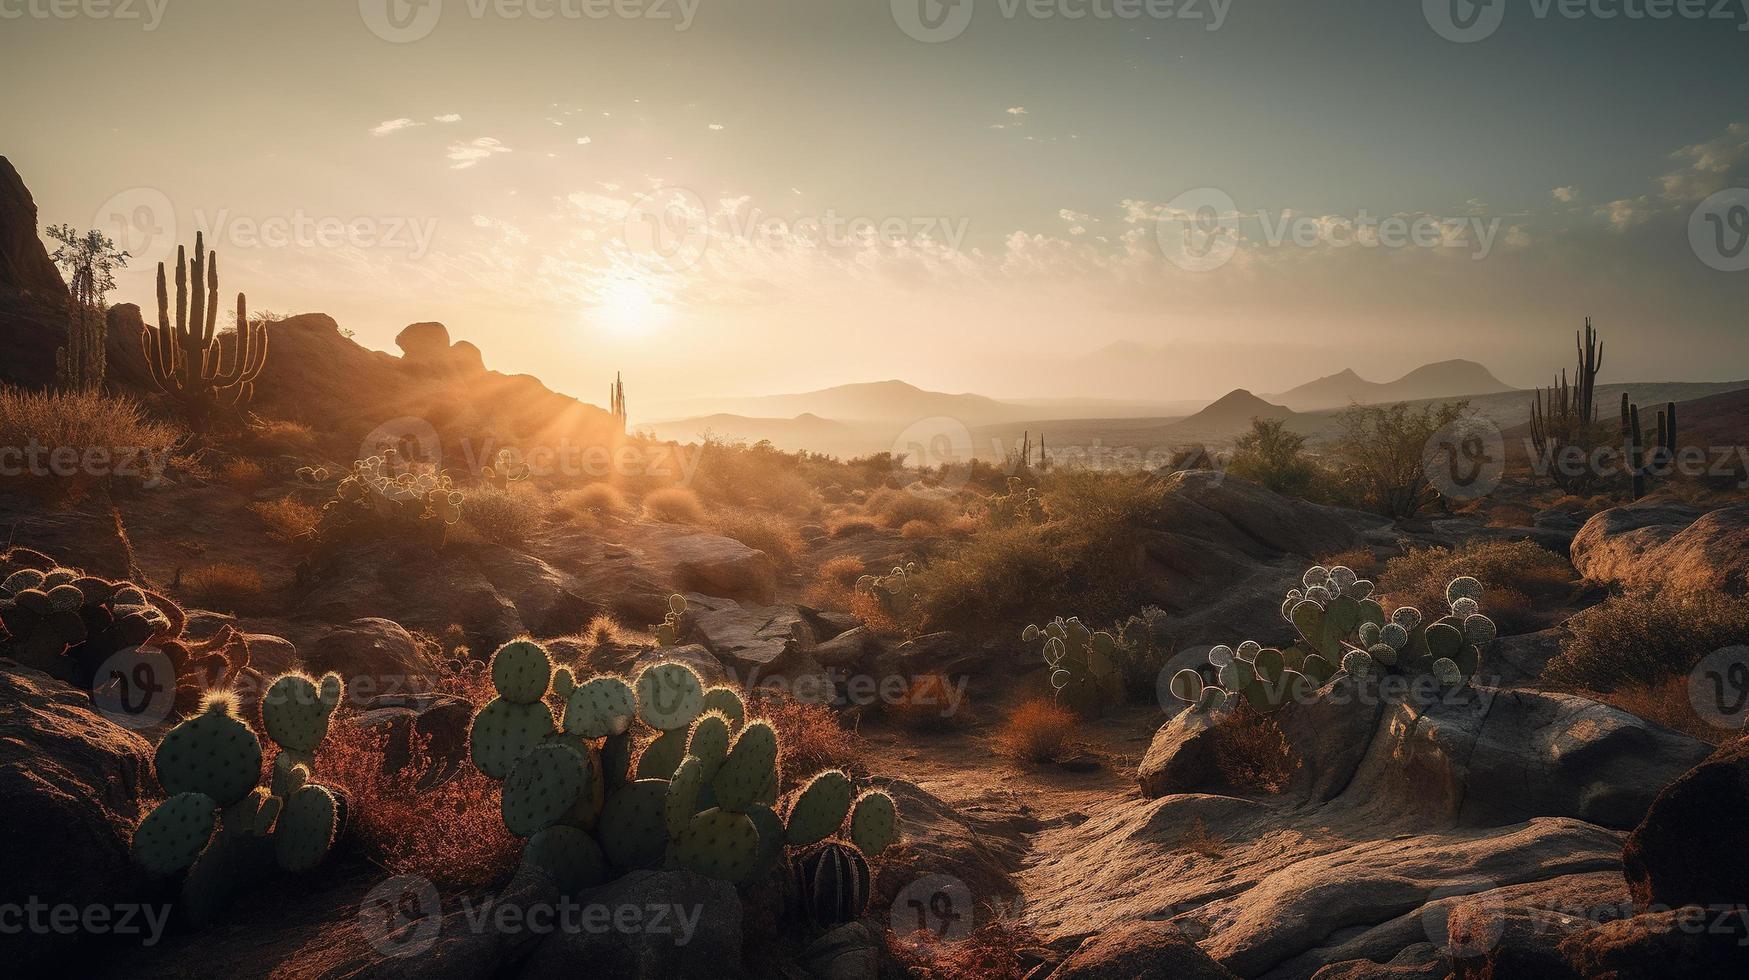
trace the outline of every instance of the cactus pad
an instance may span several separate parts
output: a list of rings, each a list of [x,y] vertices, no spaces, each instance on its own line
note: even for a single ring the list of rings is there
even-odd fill
[[[728,722],[728,727],[731,734],[739,730],[746,722],[746,712],[744,702],[737,691],[727,686],[714,686],[704,692],[703,710],[707,713],[713,711],[720,712]]]
[[[546,695],[552,681],[553,665],[547,650],[537,643],[527,640],[516,640],[501,646],[491,658],[491,674],[494,686],[501,697],[508,701],[525,704],[538,702]]]
[[[688,728],[703,709],[703,686],[696,673],[688,666],[674,661],[647,666],[638,676],[635,684],[639,715],[650,727],[664,731]]]
[[[501,804],[504,825],[516,836],[527,837],[558,822],[574,809],[592,781],[588,758],[562,744],[548,743],[533,748],[518,760],[504,783]]]
[[[718,805],[726,810],[740,811],[759,798],[769,782],[775,781],[778,757],[778,740],[775,732],[766,721],[753,721],[743,728],[723,765],[719,769],[712,783]]]
[[[707,780],[713,777],[727,757],[731,736],[731,722],[721,713],[712,709],[703,715],[694,724],[688,743],[687,753],[699,757]]]
[[[849,813],[852,800],[852,788],[848,776],[840,770],[826,770],[816,775],[800,792],[790,810],[785,838],[789,844],[800,846],[810,845],[836,833]]]
[[[186,792],[170,797],[150,812],[135,832],[132,843],[134,859],[149,872],[156,874],[171,874],[182,870],[193,864],[207,845],[215,828],[218,808],[212,798],[200,793]]]
[[[675,770],[666,794],[664,814],[666,829],[670,836],[676,839],[687,832],[694,815],[699,812],[699,798],[705,784],[705,777],[701,761],[696,756],[686,756]]]
[[[1205,685],[1201,674],[1193,669],[1185,668],[1173,675],[1169,684],[1170,693],[1180,700],[1194,704],[1200,702]],[[1230,655],[1226,663],[1231,662]]]
[[[562,893],[570,893],[599,885],[607,879],[606,860],[599,845],[589,834],[575,827],[559,825],[543,829],[530,838],[524,850],[523,861],[525,865],[542,869],[553,878]]]
[[[617,676],[601,676],[594,678],[575,688],[568,698],[564,716],[565,731],[588,738],[601,738],[627,732],[637,712],[637,702],[633,690]]]
[[[651,868],[660,864],[669,841],[665,823],[665,810],[668,782],[660,779],[639,779],[625,785],[607,798],[597,833],[604,855],[612,865],[620,869]]]
[[[276,679],[263,697],[261,708],[263,721],[268,737],[280,746],[302,752],[313,752],[327,734],[331,718],[343,693],[343,684],[338,674],[330,673],[323,677],[320,688],[309,677],[296,673],[287,673]]]
[[[470,730],[470,749],[473,762],[482,773],[493,779],[504,780],[522,755],[553,733],[556,727],[551,711],[543,702],[522,703],[500,697],[492,700],[476,715]]]
[[[258,738],[236,714],[234,698],[208,695],[200,713],[171,729],[160,743],[154,756],[159,782],[167,794],[204,793],[222,808],[244,798],[260,782],[262,753]]]
[[[899,840],[899,824],[896,806],[891,796],[884,791],[872,790],[863,794],[856,800],[851,818],[850,837],[866,857],[876,857],[887,848]]]
[[[684,728],[665,732],[645,746],[638,760],[637,775],[640,779],[669,779],[685,756],[688,733]]]
[[[327,788],[317,785],[307,785],[294,793],[284,802],[274,834],[275,856],[281,868],[291,872],[309,871],[319,865],[331,850],[337,826],[337,801]]]
[[[753,820],[745,814],[714,808],[695,815],[684,833],[675,839],[675,858],[680,865],[704,876],[732,883],[742,881],[758,864],[761,844],[759,832]]]

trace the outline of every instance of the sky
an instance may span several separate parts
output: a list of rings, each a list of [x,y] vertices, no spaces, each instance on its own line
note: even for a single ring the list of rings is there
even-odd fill
[[[883,378],[1000,397],[1209,399],[1237,386],[1270,392],[1346,368],[1386,381],[1432,360],[1472,358],[1512,385],[1537,384],[1571,360],[1573,330],[1590,314],[1607,340],[1602,381],[1749,379],[1749,2],[1396,0],[551,0],[0,0],[0,145],[36,196],[42,222],[102,228],[134,255],[110,301],[151,304],[153,266],[200,230],[221,256],[222,289],[272,313],[328,312],[364,345],[387,350],[406,323],[436,319],[483,349],[488,365],[594,400],[623,371],[634,417],[667,401],[803,390]]]

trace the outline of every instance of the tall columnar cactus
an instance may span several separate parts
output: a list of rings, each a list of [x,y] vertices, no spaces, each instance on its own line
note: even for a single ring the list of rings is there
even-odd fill
[[[56,351],[57,385],[67,391],[99,391],[104,384],[107,362],[107,327],[105,294],[115,286],[113,272],[117,267],[125,267],[130,255],[100,231],[91,230],[81,235],[71,225],[48,227],[48,236],[59,245],[50,257],[67,275],[69,299],[67,344]]]
[[[851,837],[872,857],[899,839],[898,816],[890,796],[873,790],[854,798],[849,776],[836,770],[817,775],[793,798],[785,819],[777,814],[781,744],[770,722],[749,717],[741,698],[729,687],[706,688],[691,667],[672,661],[649,665],[631,682],[605,674],[576,683],[565,668],[553,673],[550,660],[538,644],[520,640],[495,654],[492,673],[500,695],[481,710],[473,725],[476,763],[488,775],[504,779],[503,812],[506,828],[529,839],[523,860],[548,872],[566,889],[587,887],[625,870],[673,865],[736,883],[762,876],[783,859],[786,845],[817,844],[849,825]],[[554,731],[543,700],[549,675],[558,677],[551,689],[565,700],[562,719]],[[658,734],[646,741],[631,773],[631,747],[639,725]],[[506,719],[527,717],[520,725],[506,725]]]
[[[625,432],[628,418],[622,375],[616,373],[615,381],[610,385],[610,412],[618,422],[621,433]]]
[[[241,411],[252,400],[254,384],[266,363],[268,344],[265,323],[250,323],[244,293],[237,295],[235,332],[228,345],[217,331],[219,304],[217,255],[207,255],[202,236],[197,233],[193,262],[189,262],[183,249],[179,247],[175,273],[176,295],[175,320],[171,320],[164,264],[159,264],[157,277],[158,327],[144,331],[143,346],[149,372],[155,384],[176,402],[190,425],[196,432],[204,432],[221,412]]]
[[[1113,657],[1116,647],[1115,637],[1105,631],[1093,632],[1074,616],[1068,619],[1058,618],[1043,626],[1030,625],[1022,632],[1022,642],[1030,644],[1042,641],[1042,656],[1050,670],[1049,680],[1058,702],[1085,716],[1097,715],[1105,705],[1121,702],[1124,693],[1122,676]]]
[[[1670,401],[1657,413],[1655,433],[1649,434],[1642,428],[1638,406],[1630,402],[1626,392],[1621,397],[1620,425],[1623,442],[1623,458],[1628,477],[1628,487],[1631,499],[1638,500],[1645,494],[1648,478],[1655,478],[1669,473],[1677,451],[1676,418],[1676,404]]]

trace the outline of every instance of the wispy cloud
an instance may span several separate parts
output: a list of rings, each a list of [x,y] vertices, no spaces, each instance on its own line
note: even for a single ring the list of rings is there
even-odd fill
[[[384,136],[402,130],[416,127],[422,125],[411,118],[402,117],[383,121],[369,131],[374,136]]]
[[[471,141],[452,143],[448,148],[447,157],[451,162],[451,169],[463,169],[470,168],[496,154],[512,152],[510,148],[493,137],[480,137]]]
[[[1569,185],[1552,189],[1551,193],[1555,200],[1564,203],[1571,203],[1578,199],[1579,192],[1577,187]]]
[[[458,114],[454,113],[448,113],[432,117],[433,121],[446,124],[460,121],[462,117]]]

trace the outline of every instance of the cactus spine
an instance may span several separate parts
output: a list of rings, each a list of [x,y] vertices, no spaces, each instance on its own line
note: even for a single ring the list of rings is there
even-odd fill
[[[245,294],[238,292],[236,308],[236,330],[226,358],[226,345],[216,331],[219,301],[217,256],[206,252],[201,234],[197,233],[193,262],[188,262],[184,249],[179,246],[175,275],[176,293],[175,322],[171,322],[164,264],[159,262],[157,279],[158,327],[144,332],[142,343],[149,372],[155,384],[178,404],[193,430],[204,433],[218,412],[244,409],[252,398],[254,384],[265,364],[268,342],[265,324],[248,320]]]

